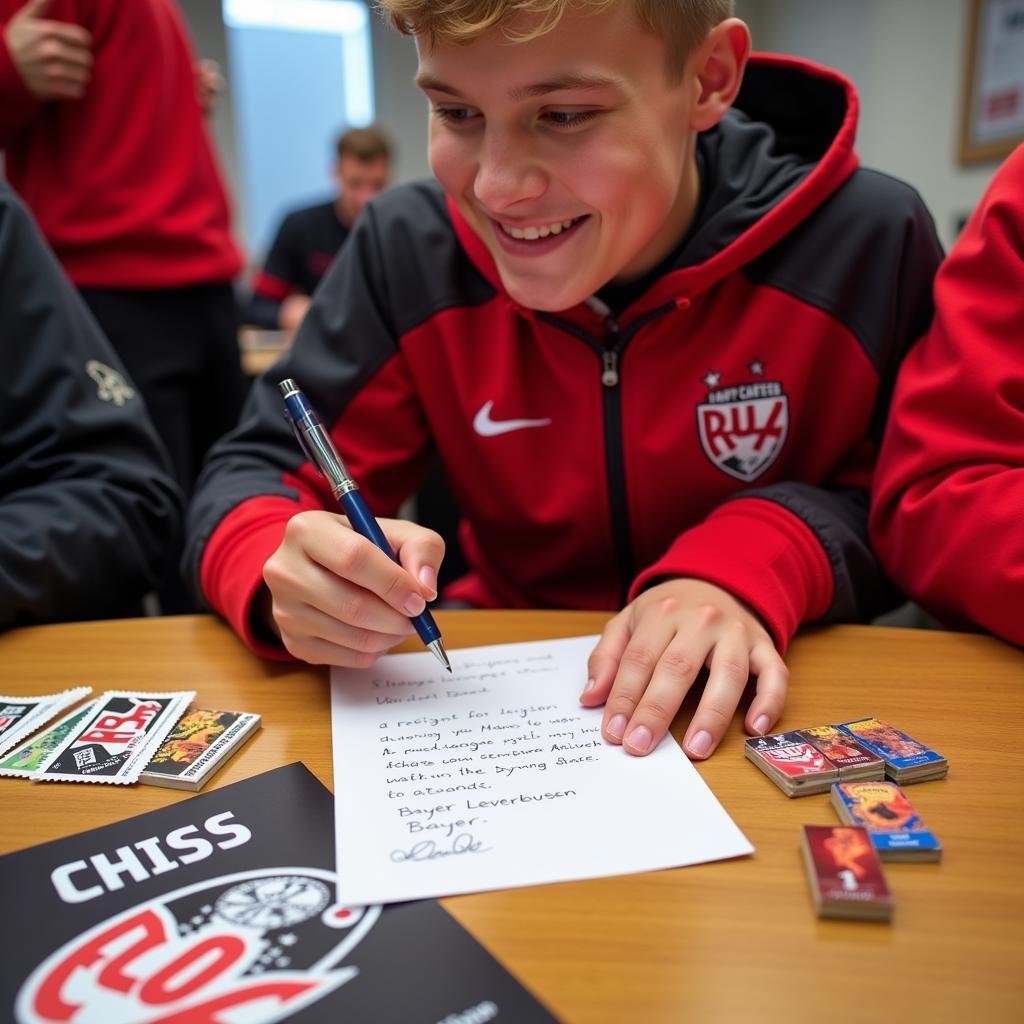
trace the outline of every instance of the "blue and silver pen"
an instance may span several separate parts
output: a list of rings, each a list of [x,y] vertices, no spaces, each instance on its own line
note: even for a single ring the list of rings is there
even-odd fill
[[[278,384],[284,400],[286,415],[303,451],[330,485],[336,499],[347,516],[353,529],[373,543],[397,563],[397,556],[360,494],[356,483],[349,474],[334,444],[306,396],[292,379],[285,379]],[[419,637],[450,673],[451,665],[443,644],[440,632],[429,610],[410,619]]]

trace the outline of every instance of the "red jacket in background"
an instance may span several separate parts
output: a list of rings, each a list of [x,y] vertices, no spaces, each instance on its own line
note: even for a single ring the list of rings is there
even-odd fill
[[[55,0],[45,17],[81,25],[92,33],[94,65],[84,99],[41,103],[27,91],[1,38],[6,24],[23,5],[23,0],[0,0],[0,149],[4,150],[7,178],[27,204],[72,281],[81,288],[169,288],[229,282],[241,268],[241,260],[230,234],[228,204],[196,97],[195,60],[181,16],[172,0]]]
[[[935,320],[927,337],[911,351],[901,371],[874,488],[872,534],[880,556],[895,582],[922,606],[950,623],[979,625],[1015,643],[1024,645],[1024,148],[1019,146],[999,171],[935,280]]]

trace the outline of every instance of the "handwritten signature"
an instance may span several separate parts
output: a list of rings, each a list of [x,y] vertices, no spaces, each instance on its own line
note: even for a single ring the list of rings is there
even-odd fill
[[[393,862],[400,863],[412,861],[424,861],[447,857],[460,854],[488,852],[491,848],[483,846],[482,841],[476,839],[468,833],[461,833],[453,838],[450,848],[439,848],[434,840],[427,840],[419,841],[408,850],[393,850],[390,857]]]

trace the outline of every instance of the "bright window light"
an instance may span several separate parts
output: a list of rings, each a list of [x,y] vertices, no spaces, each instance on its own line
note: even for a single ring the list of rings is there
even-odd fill
[[[222,9],[227,35],[232,104],[235,120],[241,173],[245,234],[251,252],[264,252],[280,219],[290,209],[328,199],[337,188],[330,172],[334,162],[333,141],[342,130],[372,123],[374,116],[371,27],[366,3],[349,0],[223,0]]]
[[[231,27],[257,27],[345,35],[362,32],[366,28],[367,10],[364,4],[342,0],[252,0],[223,0],[224,22]]]

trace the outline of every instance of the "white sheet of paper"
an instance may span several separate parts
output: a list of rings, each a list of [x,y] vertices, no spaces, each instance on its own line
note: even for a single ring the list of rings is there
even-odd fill
[[[447,675],[429,652],[385,656],[370,670],[332,669],[332,721],[336,816],[335,827],[340,901],[354,906],[662,869],[749,854],[754,850],[670,735],[648,757],[632,757],[600,736],[602,709],[583,709],[578,700],[586,680],[586,663],[597,637],[578,638],[462,649],[451,652],[454,677]]]

